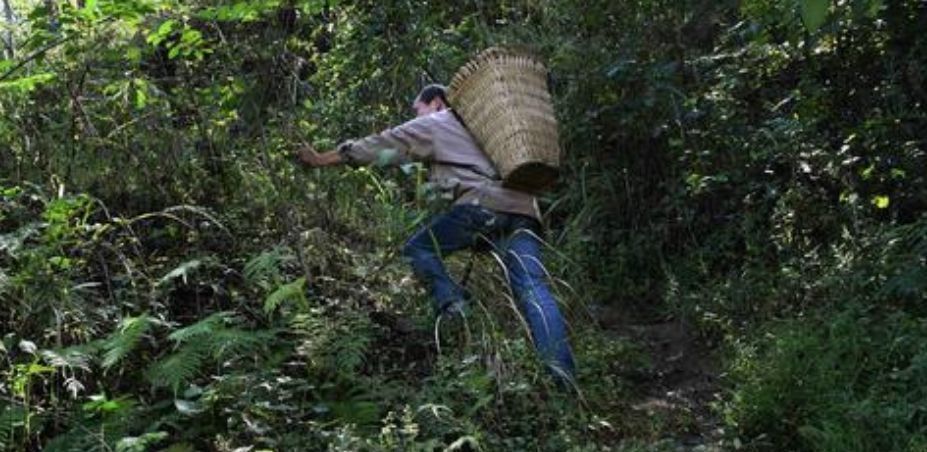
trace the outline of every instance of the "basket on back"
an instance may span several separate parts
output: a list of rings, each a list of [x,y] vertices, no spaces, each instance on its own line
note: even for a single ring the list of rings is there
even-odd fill
[[[559,173],[560,155],[558,127],[547,83],[548,72],[544,64],[533,56],[508,49],[494,47],[483,51],[456,73],[449,86],[449,101],[479,144],[495,165],[503,180],[504,186],[530,192],[540,192],[552,185]]]

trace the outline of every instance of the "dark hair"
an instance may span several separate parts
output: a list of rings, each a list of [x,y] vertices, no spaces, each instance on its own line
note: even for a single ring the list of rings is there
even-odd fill
[[[416,100],[427,104],[431,103],[436,98],[440,98],[445,105],[449,105],[447,98],[447,89],[445,86],[438,84],[431,84],[424,87],[420,92],[416,98]]]

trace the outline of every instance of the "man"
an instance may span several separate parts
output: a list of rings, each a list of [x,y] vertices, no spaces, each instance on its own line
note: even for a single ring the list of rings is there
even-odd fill
[[[415,119],[378,134],[340,144],[335,151],[318,153],[311,149],[302,149],[298,156],[305,165],[320,167],[342,164],[398,164],[413,160],[425,162],[430,168],[430,180],[442,189],[450,191],[455,201],[450,211],[435,216],[404,245],[403,255],[410,262],[415,274],[430,289],[438,316],[460,314],[466,298],[466,291],[450,278],[442,261],[442,256],[489,241],[505,265],[509,282],[524,314],[537,349],[546,366],[561,383],[571,382],[575,371],[573,356],[568,342],[565,323],[546,281],[546,273],[541,262],[540,220],[536,198],[531,194],[504,188],[493,165],[448,105],[445,88],[440,85],[429,85],[422,90],[414,101]]]

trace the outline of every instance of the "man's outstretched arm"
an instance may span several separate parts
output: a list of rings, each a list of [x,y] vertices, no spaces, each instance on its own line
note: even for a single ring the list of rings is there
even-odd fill
[[[320,167],[333,166],[345,163],[345,160],[339,151],[335,150],[320,153],[308,146],[299,150],[297,155],[300,162],[311,167]]]

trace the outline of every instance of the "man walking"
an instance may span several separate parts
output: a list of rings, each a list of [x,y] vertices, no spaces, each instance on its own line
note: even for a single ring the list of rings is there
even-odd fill
[[[399,164],[414,160],[429,164],[431,182],[452,194],[454,202],[449,211],[436,215],[407,241],[402,254],[410,263],[415,274],[430,289],[438,316],[460,314],[466,300],[466,291],[449,277],[441,258],[458,250],[474,247],[488,240],[502,258],[510,285],[528,324],[534,343],[543,362],[561,384],[573,381],[575,365],[567,337],[566,325],[550,290],[541,258],[540,215],[536,198],[528,193],[504,188],[492,163],[448,105],[445,86],[429,85],[420,92],[413,104],[417,118],[381,133],[342,143],[333,151],[318,153],[309,148],[299,151],[299,161],[309,166],[320,167],[344,164]]]

